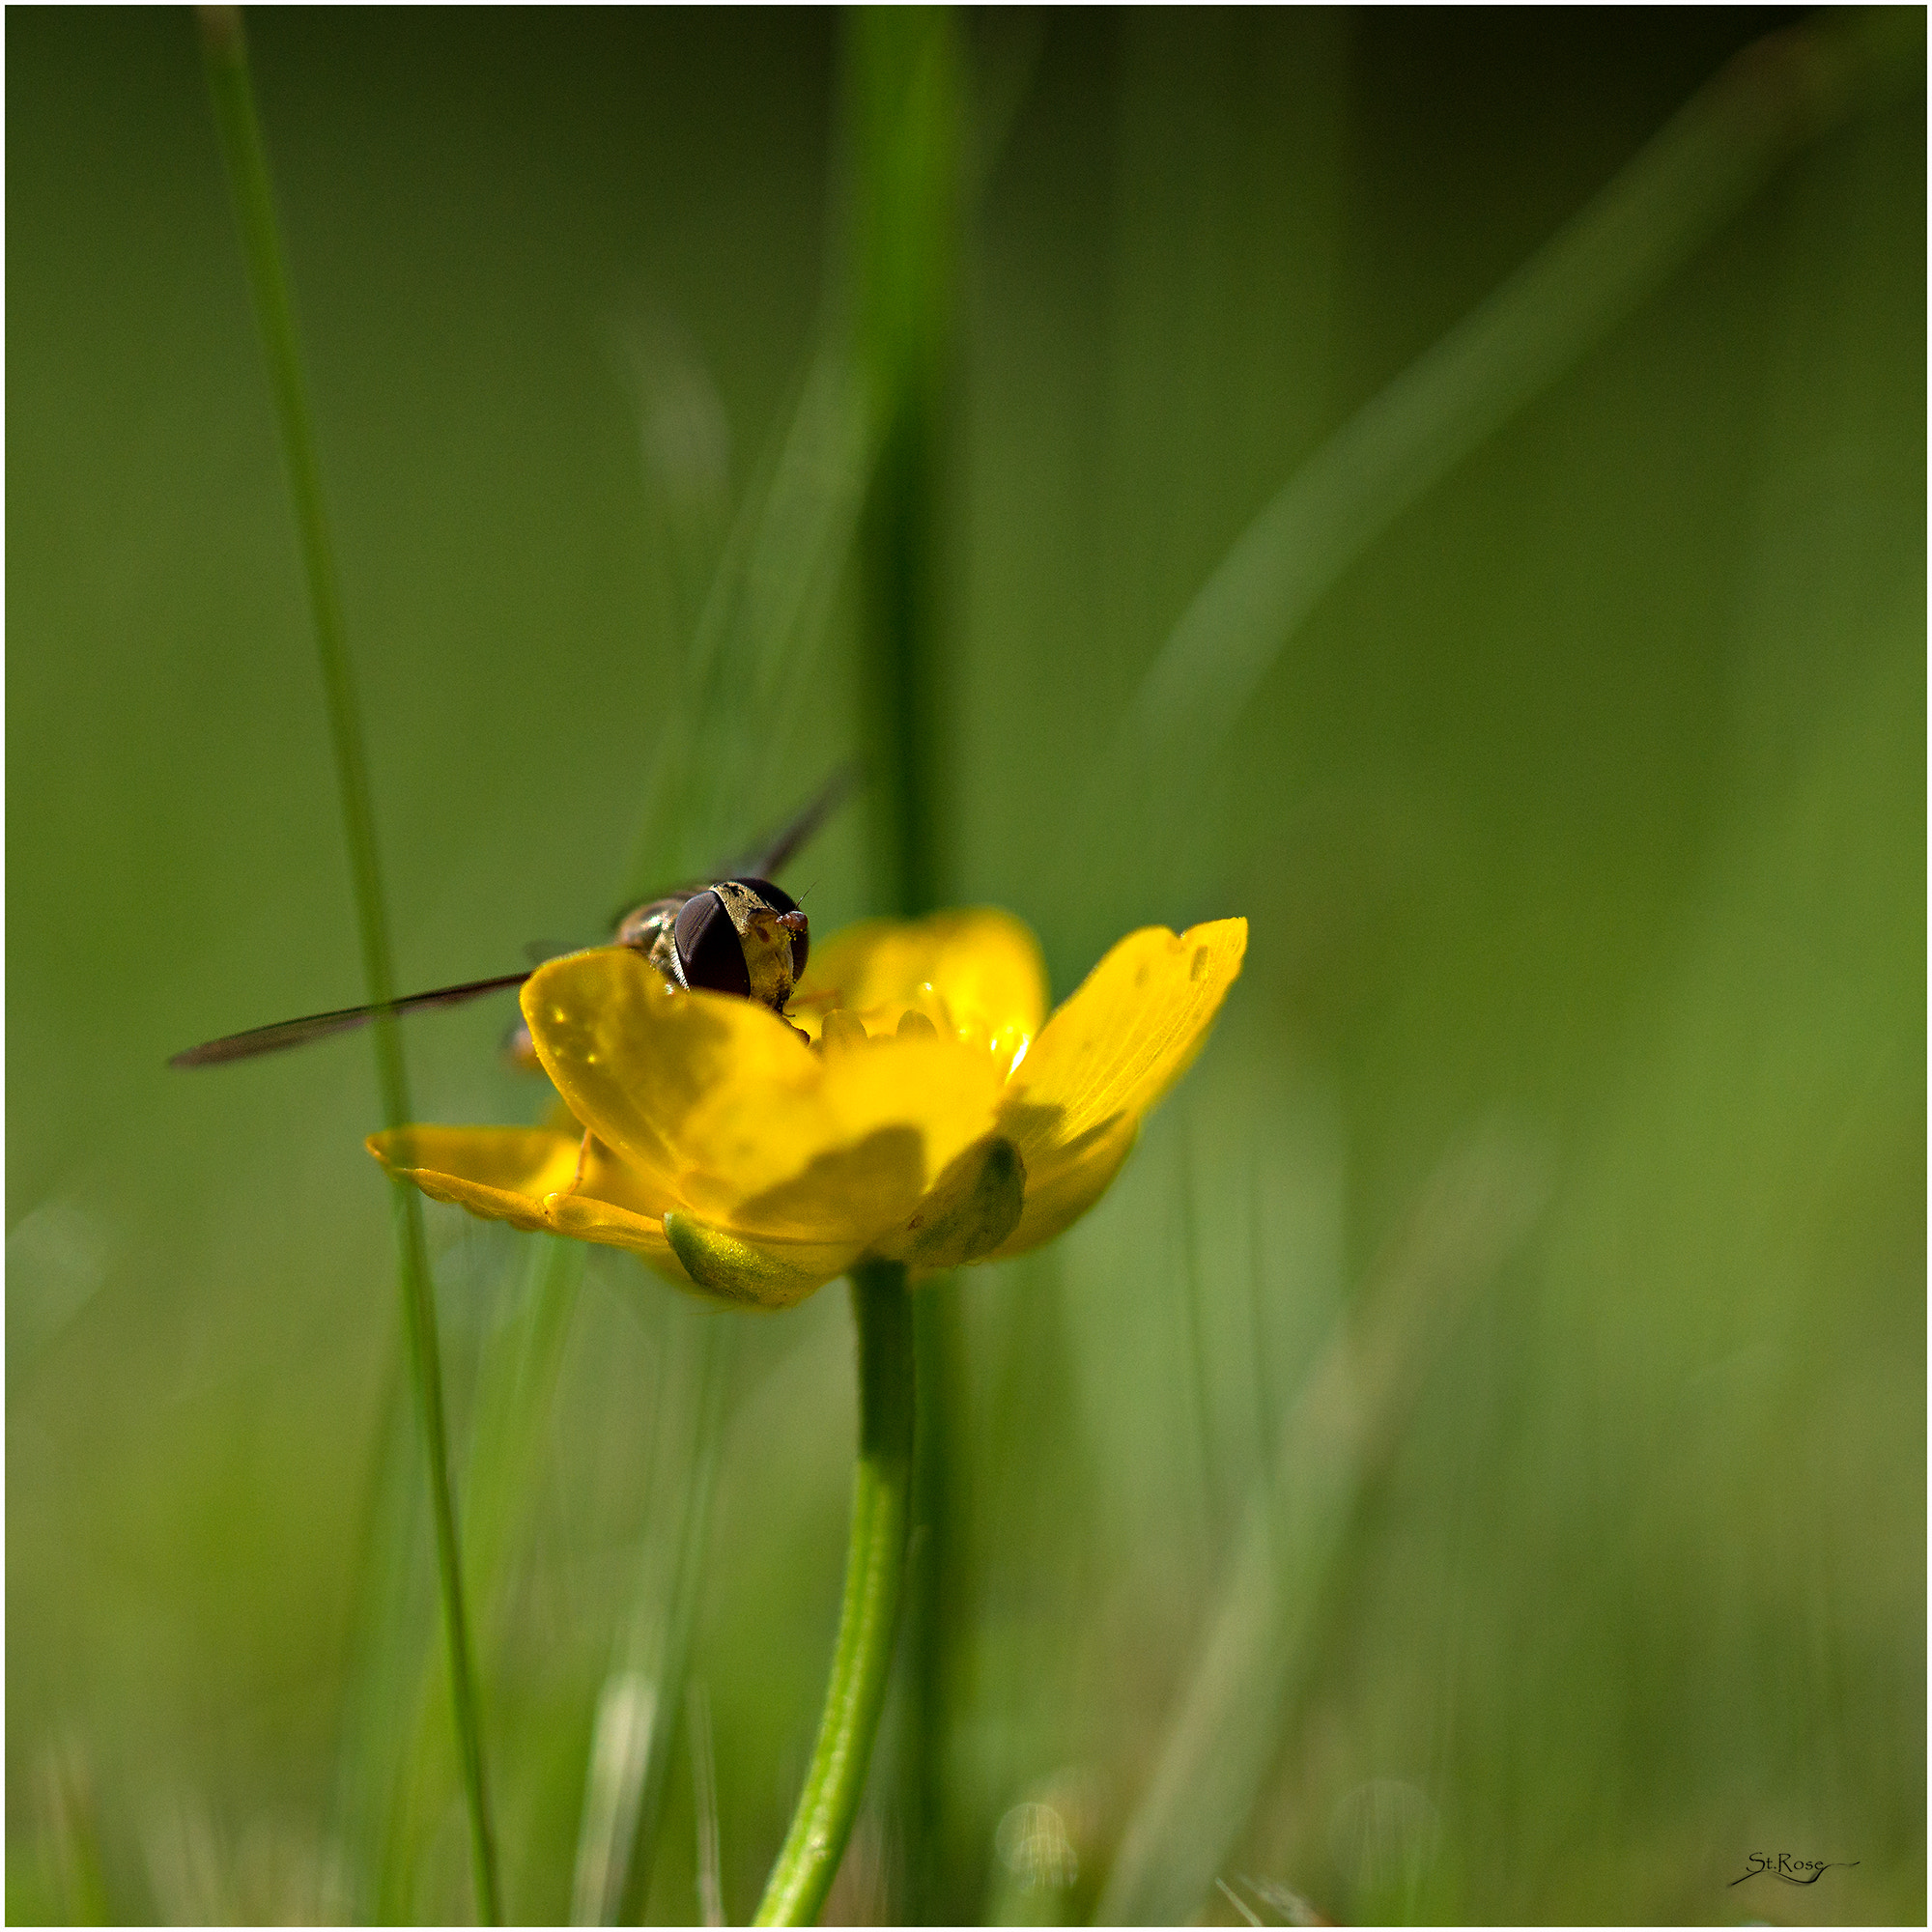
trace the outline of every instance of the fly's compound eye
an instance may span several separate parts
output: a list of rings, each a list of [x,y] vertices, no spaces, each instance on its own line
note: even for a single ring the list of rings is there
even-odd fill
[[[692,896],[677,914],[673,933],[677,957],[687,987],[708,989],[748,999],[751,991],[750,976],[739,936],[721,898],[708,889]]]
[[[735,881],[759,895],[773,912],[781,916],[780,923],[791,934],[792,979],[794,983],[803,979],[809,957],[810,936],[807,919],[789,895],[769,881],[753,878]]]

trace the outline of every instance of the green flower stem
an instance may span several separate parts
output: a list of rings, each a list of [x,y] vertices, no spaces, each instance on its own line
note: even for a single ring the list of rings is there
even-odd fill
[[[379,1005],[393,1000],[394,988],[367,767],[313,430],[240,13],[233,6],[198,9],[216,124],[232,187],[248,278],[268,366],[297,523],[327,704],[368,998]],[[417,1191],[399,1179],[391,1184],[407,1351],[427,1454],[455,1723],[470,1825],[476,1909],[484,1923],[499,1923],[500,1912],[473,1671],[461,1586],[461,1563],[449,1468],[439,1341]],[[392,1129],[412,1118],[405,1065],[393,1019],[384,1016],[371,1029],[384,1120]]]
[[[754,1920],[759,1926],[815,1923],[840,1861],[862,1796],[890,1672],[908,1542],[915,1408],[915,1366],[912,1309],[904,1266],[895,1262],[859,1265],[850,1278],[858,1341],[860,1429],[843,1602],[820,1729],[797,1808]]]

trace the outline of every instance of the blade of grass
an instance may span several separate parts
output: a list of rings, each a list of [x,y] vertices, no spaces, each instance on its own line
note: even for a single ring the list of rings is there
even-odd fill
[[[634,1632],[632,1656],[657,1686],[657,1710],[666,1719],[649,1733],[634,1814],[625,1822],[626,1865],[620,1873],[621,1918],[642,1922],[665,1802],[702,1583],[726,1416],[725,1396],[742,1331],[742,1316],[689,1304],[672,1302],[671,1315],[688,1333],[691,1346],[684,1380],[690,1390],[689,1405],[678,1410],[688,1443],[687,1474],[676,1523],[671,1571],[662,1603]]]
[[[202,42],[223,155],[230,178],[255,311],[263,341],[299,539],[330,731],[345,841],[350,861],[367,998],[386,1005],[395,991],[367,765],[311,416],[242,25],[237,7],[200,9]],[[485,1923],[498,1922],[499,1904],[479,1713],[463,1596],[461,1556],[450,1475],[435,1306],[418,1196],[398,1180],[390,1185],[407,1350],[428,1467],[453,1712],[469,1822],[476,1912]],[[412,1114],[403,1053],[392,1016],[383,1015],[370,1029],[385,1124],[407,1126]]]
[[[775,772],[788,770],[776,752],[804,684],[820,660],[838,579],[849,554],[869,464],[866,412],[846,355],[829,348],[813,358],[782,438],[738,509],[685,657],[675,715],[662,741],[662,767],[634,842],[630,883],[641,890],[653,880],[647,860],[677,854],[672,871],[709,868],[743,838]],[[575,1923],[640,1917],[647,1898],[708,1536],[709,1510],[724,1435],[724,1390],[737,1345],[738,1327],[672,1299],[666,1303],[677,1362],[662,1391],[655,1466],[680,1465],[688,1474],[680,1503],[651,1512],[668,1531],[670,1557],[653,1544],[642,1554],[615,1656],[601,1691],[579,1833],[572,1910]]]
[[[466,1577],[481,1628],[488,1629],[492,1606],[503,1587],[505,1563],[532,1477],[538,1438],[549,1413],[583,1278],[585,1251],[582,1243],[539,1236],[526,1262],[526,1305],[519,1318],[492,1334],[480,1367],[466,1475],[469,1527],[466,1545]]]
[[[740,508],[708,588],[623,883],[655,887],[681,870],[716,864],[727,838],[743,839],[757,790],[754,752],[769,745],[822,647],[834,583],[849,546],[865,469],[863,419],[844,360],[828,352],[812,363],[783,438]],[[479,1368],[469,1440],[465,1576],[485,1650],[508,1583],[542,1429],[550,1412],[582,1275],[582,1250],[572,1242],[538,1243],[526,1315],[490,1333]],[[426,1659],[394,1619],[372,1610],[360,1620],[372,1633],[351,1755],[391,1794],[387,1817],[356,1831],[380,1878],[367,1912],[406,1916],[425,1833],[435,1829],[439,1703]],[[620,1890],[631,1870],[647,1871],[663,1776],[643,1776],[652,1727],[637,1727],[635,1689],[620,1661],[602,1694],[603,1722],[585,1777],[587,1814],[579,1833],[579,1911],[620,1912],[583,1873],[610,1864]],[[662,330],[627,342],[642,390],[701,388],[707,379],[688,365],[658,367],[676,341]],[[647,1600],[665,1578],[646,1563],[619,1626],[630,1631],[651,1623]],[[391,1522],[385,1571],[371,1567],[369,1588],[399,1564],[394,1538],[408,1527]],[[654,1681],[654,1691],[678,1708],[678,1685]],[[696,545],[685,545],[678,567],[696,567]],[[689,1454],[683,1442],[662,1450],[667,1459]],[[734,706],[725,696],[750,690],[752,697]],[[620,1832],[621,1851],[598,1834]],[[671,1406],[689,1426],[690,1405]],[[364,1812],[352,1792],[346,1812]]]
[[[570,1922],[575,1925],[607,1923],[616,1918],[637,1849],[637,1825],[647,1766],[663,1700],[663,1634],[668,1623],[672,1584],[662,1575],[664,1539],[653,1533],[659,1496],[678,1487],[665,1472],[689,1432],[680,1429],[678,1393],[688,1385],[690,1331],[678,1321],[676,1309],[663,1311],[669,1325],[656,1353],[656,1372],[651,1395],[652,1435],[639,1485],[641,1496],[640,1563],[611,1665],[597,1692],[573,1868]]]
[[[1186,609],[1146,675],[1093,785],[1086,852],[1119,854],[1144,872],[1153,852],[1173,856],[1174,800],[1191,796],[1246,704],[1300,624],[1385,527],[1575,365],[1747,204],[1785,162],[1866,100],[1922,76],[1922,54],[1911,24],[1884,13],[1843,14],[1774,33],[1729,63],[1537,254],[1347,422],[1264,508]],[[1134,786],[1132,822],[1146,825],[1145,839],[1121,838],[1121,781]]]
[[[608,1677],[598,1692],[574,1874],[570,1924],[597,1926],[614,1918],[612,1901],[620,1894],[628,1870],[628,1820],[634,1816],[657,1716],[659,1698],[657,1684],[639,1672],[620,1668]]]
[[[784,433],[743,499],[709,577],[681,670],[678,699],[666,719],[622,885],[639,893],[680,873],[712,866],[756,816],[773,742],[821,654],[837,580],[850,547],[867,461],[863,413],[846,356],[828,349],[810,363]],[[541,1243],[527,1316],[492,1334],[480,1364],[471,1433],[465,1576],[485,1645],[505,1588],[540,1431],[550,1410],[582,1271],[582,1250],[572,1243]],[[364,1826],[382,1913],[407,1913],[423,1833],[434,1828],[438,1701],[418,1646],[394,1655],[405,1639],[394,1619],[371,1612],[361,1619],[372,1634],[352,1760],[377,1767],[391,1800],[387,1820]],[[646,1751],[650,1739],[627,1726],[635,1705],[621,1669],[605,1683],[606,1725],[586,1776],[587,1802],[608,1810],[603,1829],[623,1831],[624,1854],[580,1850],[579,1869],[614,1858],[620,1889],[633,1861],[646,1871],[661,1779],[643,1780],[640,1758],[629,1784],[612,1784],[630,1750]],[[673,329],[665,324],[625,333],[619,342],[643,412],[642,441],[666,439],[651,412],[670,408],[702,416],[712,387]],[[664,546],[675,589],[704,565],[706,504],[680,518],[669,505]],[[629,1630],[650,1621],[640,1593],[620,1621]],[[663,1581],[643,1566],[638,1590],[652,1591]],[[677,1705],[676,1684],[656,1687]]]
[[[687,1729],[691,1754],[697,1838],[696,1857],[696,1885],[702,1920],[707,1927],[724,1926],[716,1769],[708,1696],[702,1682],[692,1682],[687,1696]]]
[[[632,845],[624,884],[636,892],[658,889],[670,876],[714,867],[746,835],[749,824],[798,805],[797,795],[772,796],[773,773],[793,777],[777,753],[803,688],[819,664],[838,580],[850,552],[869,460],[866,412],[847,357],[829,348],[812,359],[783,436],[743,498],[699,611],[680,672],[678,696],[659,736],[650,788]]]
[[[1526,1235],[1544,1193],[1541,1160],[1513,1138],[1492,1128],[1443,1161],[1362,1301],[1359,1320],[1346,1320],[1315,1366],[1250,1496],[1240,1539],[1155,1762],[1153,1775],[1126,1827],[1093,1917],[1097,1924],[1183,1923],[1195,1913],[1235,1848],[1280,1747],[1281,1724],[1314,1647],[1318,1622],[1360,1491],[1392,1455],[1416,1390],[1463,1305]]]
[[[947,9],[859,8],[846,14],[844,84],[851,176],[851,243],[860,366],[874,431],[875,459],[861,526],[862,669],[874,875],[882,911],[908,918],[933,909],[945,897],[946,697],[943,648],[943,522],[954,363],[954,326],[962,184],[962,50],[957,20]],[[952,1918],[943,1854],[952,1620],[965,1591],[954,1397],[960,1374],[955,1283],[927,1284],[914,1302],[915,1350],[922,1393],[913,1489],[918,1555],[908,1575],[898,1812],[909,1895],[899,1909],[913,1921]]]
[[[1243,1900],[1218,1876],[1213,1883],[1247,1924],[1259,1928],[1264,1923]]]
[[[735,518],[686,655],[675,716],[661,738],[659,771],[634,850],[632,883],[645,885],[644,857],[667,846],[657,828],[668,811],[679,827],[672,842],[686,870],[714,865],[776,769],[781,734],[818,658],[839,573],[858,529],[872,583],[892,582],[882,600],[895,617],[868,628],[868,641],[889,653],[886,712],[895,725],[906,716],[904,638],[931,630],[934,492],[908,488],[907,451],[918,473],[931,440],[930,328],[887,306],[871,308],[861,329],[860,371],[840,349],[822,350],[807,374],[785,436]],[[581,1827],[573,1916],[582,1922],[639,1914],[645,1902],[707,1532],[709,1500],[722,1436],[722,1406],[714,1398],[724,1365],[716,1359],[708,1369],[671,1575],[646,1553],[625,1640],[602,1693]],[[874,833],[930,821],[922,806],[890,789]],[[917,753],[887,767],[929,794],[934,759]],[[902,908],[933,901],[914,871],[894,864]],[[951,69],[944,65],[922,79],[950,99]],[[900,455],[896,488],[885,482],[890,451]],[[933,24],[916,20],[913,40],[930,43]]]
[[[399,1509],[402,1473],[396,1459],[409,1448],[392,1429],[384,1484],[391,1498],[366,1566],[356,1709],[350,1725],[345,1804],[360,1866],[377,1875],[364,1916],[409,1916],[425,1838],[435,1829],[442,1766],[438,1730],[442,1716],[433,1658],[410,1619],[385,1613],[384,1597],[409,1586],[409,1542],[420,1525]],[[522,1256],[525,1279],[511,1319],[489,1325],[475,1372],[474,1396],[463,1461],[466,1518],[463,1577],[481,1650],[490,1651],[512,1573],[510,1563],[541,1466],[537,1452],[561,1369],[583,1274],[584,1249],[578,1243],[543,1237]],[[373,1802],[375,1789],[387,1794],[386,1804]]]
[[[725,407],[713,377],[686,334],[670,315],[653,306],[611,327],[613,363],[633,398],[649,518],[651,548],[661,580],[656,615],[667,636],[690,636],[714,578],[729,522],[730,432]]]
[[[344,1850],[353,1917],[372,1923],[393,1916],[384,1903],[396,1890],[391,1875],[399,1830],[396,1796],[407,1748],[411,1712],[424,1710],[437,1661],[432,1625],[427,1501],[416,1472],[417,1434],[404,1362],[391,1356],[377,1411],[380,1436],[372,1461],[350,1622],[350,1676],[335,1770],[332,1831]]]
[[[938,807],[945,780],[940,654],[943,486],[952,365],[958,217],[959,53],[956,23],[945,9],[855,9],[846,20],[846,64],[859,355],[876,451],[861,529],[864,680],[877,887],[884,909],[905,916],[932,909],[944,892]]]
[[[40,1766],[39,1794],[47,1823],[46,1842],[51,1846],[54,1870],[53,1901],[70,1923],[109,1924],[123,1917],[112,1909],[101,1844],[100,1816],[86,1753],[77,1736],[68,1736],[51,1745]]]
[[[724,1434],[725,1395],[741,1328],[730,1312],[707,1309],[679,1297],[666,1300],[667,1345],[656,1395],[656,1416],[637,1583],[599,1697],[580,1824],[572,1898],[572,1923],[639,1922],[648,1894],[702,1580],[711,1507]]]

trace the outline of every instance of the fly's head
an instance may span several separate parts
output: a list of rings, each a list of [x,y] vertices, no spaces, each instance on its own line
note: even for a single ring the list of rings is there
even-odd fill
[[[626,915],[615,934],[616,943],[641,951],[674,984],[749,998],[781,1014],[808,961],[810,938],[808,919],[788,895],[769,881],[754,878],[722,880],[685,896],[652,901]]]

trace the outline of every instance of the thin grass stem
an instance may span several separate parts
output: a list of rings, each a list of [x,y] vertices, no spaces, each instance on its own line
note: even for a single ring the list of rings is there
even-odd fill
[[[725,1432],[725,1395],[742,1328],[727,1312],[673,1307],[673,1319],[689,1324],[690,1354],[677,1370],[689,1385],[696,1414],[681,1404],[673,1411],[688,1458],[668,1581],[643,1620],[649,1629],[632,1639],[635,1662],[655,1685],[660,1721],[647,1736],[634,1810],[623,1818],[623,1866],[618,1921],[643,1923],[668,1790],[677,1714],[683,1695],[702,1588],[704,1561]]]
[[[233,192],[247,275],[264,347],[298,530],[325,695],[368,1000],[381,1005],[393,1000],[394,985],[365,749],[345,635],[338,581],[293,310],[239,8],[199,9],[204,53],[219,137]],[[470,1827],[476,1909],[484,1923],[498,1923],[500,1913],[479,1719],[461,1581],[461,1559],[450,1477],[436,1315],[418,1195],[409,1183],[394,1181],[392,1201],[406,1347],[427,1457],[456,1732]],[[412,1116],[406,1068],[393,1018],[383,1014],[370,1029],[385,1123],[405,1126]]]
[[[1337,1323],[1251,1486],[1239,1532],[1145,1788],[1127,1821],[1092,1917],[1094,1924],[1179,1924],[1193,1916],[1240,1839],[1269,1769],[1277,1762],[1297,1686],[1313,1680],[1323,1617],[1339,1600],[1333,1583],[1349,1557],[1348,1534],[1361,1496],[1395,1454],[1423,1380],[1442,1352],[1457,1318],[1528,1233],[1548,1189],[1543,1151],[1491,1122],[1444,1159],[1359,1301],[1363,1310]]]
[[[696,1887],[702,1922],[708,1927],[724,1926],[716,1769],[708,1695],[702,1683],[695,1681],[687,1687],[686,1722],[691,1755],[696,1830]]]
[[[890,1673],[908,1542],[916,1402],[912,1309],[903,1264],[874,1262],[855,1268],[850,1281],[859,1356],[860,1445],[855,1476],[844,1592],[832,1669],[818,1735],[798,1804],[753,1922],[758,1925],[814,1924],[840,1861],[862,1796]]]

